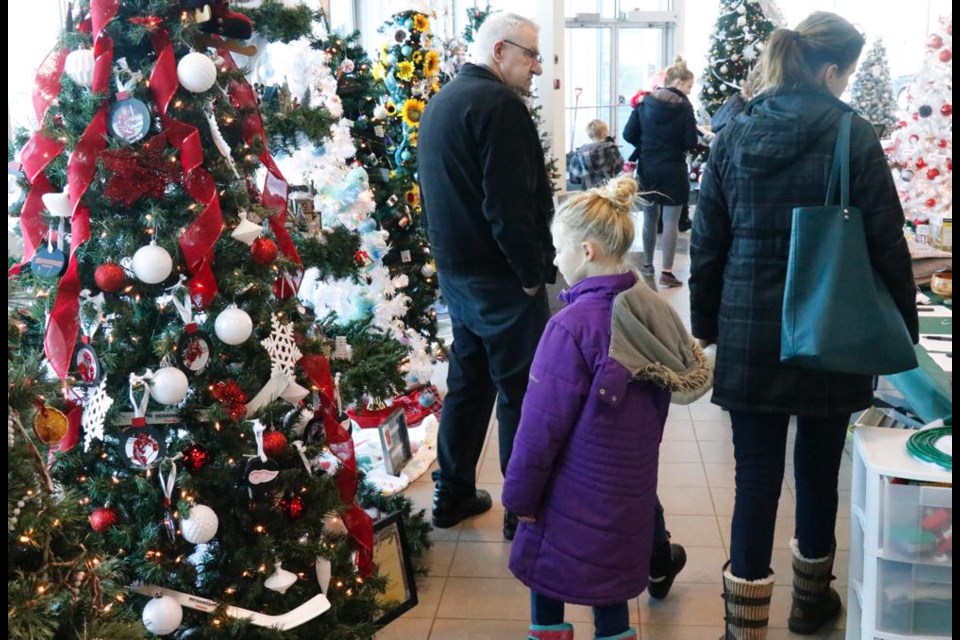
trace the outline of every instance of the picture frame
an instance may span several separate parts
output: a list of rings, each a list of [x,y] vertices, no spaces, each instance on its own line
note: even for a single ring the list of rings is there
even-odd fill
[[[387,473],[394,476],[398,476],[404,465],[412,456],[404,410],[398,407],[377,427],[383,452],[384,465]]]
[[[411,563],[402,513],[398,511],[384,517],[374,523],[374,542],[373,559],[378,569],[378,574],[387,579],[387,589],[377,599],[380,611],[374,623],[378,628],[382,628],[418,604],[418,599],[413,568]]]

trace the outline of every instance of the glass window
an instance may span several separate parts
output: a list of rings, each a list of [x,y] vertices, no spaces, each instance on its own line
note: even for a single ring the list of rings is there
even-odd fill
[[[579,14],[599,14],[599,18],[616,18],[616,0],[564,0],[564,15],[568,18],[574,18]]]
[[[55,46],[63,20],[60,2],[56,0],[37,0],[33,2],[8,2],[8,135],[19,127],[26,127],[32,130],[37,127],[32,101],[32,92],[37,69]],[[21,26],[30,25],[26,30]]]

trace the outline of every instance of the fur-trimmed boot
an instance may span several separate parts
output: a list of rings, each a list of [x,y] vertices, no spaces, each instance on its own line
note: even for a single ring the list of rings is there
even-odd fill
[[[725,634],[719,640],[766,640],[767,634],[769,611],[774,585],[774,575],[772,570],[767,578],[752,581],[738,578],[729,571],[729,560],[724,566],[723,576],[725,617]]]
[[[800,552],[797,539],[792,539],[790,545],[793,555],[793,582],[791,611],[788,622],[790,632],[807,636],[813,634],[826,624],[837,618],[841,611],[841,600],[839,594],[830,586],[830,582],[836,577],[832,575],[834,559],[834,550],[826,557],[813,559],[805,558]]]
[[[568,623],[563,623],[554,625],[531,625],[528,632],[528,640],[573,640],[574,632],[572,625]]]
[[[597,636],[594,640],[638,640],[638,634],[636,630],[632,628],[628,629],[628,630],[616,635],[612,636],[602,636],[604,637]]]

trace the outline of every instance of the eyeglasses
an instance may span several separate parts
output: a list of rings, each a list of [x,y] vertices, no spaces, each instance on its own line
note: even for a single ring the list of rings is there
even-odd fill
[[[537,51],[523,46],[517,43],[510,40],[505,39],[503,42],[514,46],[522,50],[526,56],[530,59],[535,61],[540,64],[544,63],[543,62],[543,56]]]

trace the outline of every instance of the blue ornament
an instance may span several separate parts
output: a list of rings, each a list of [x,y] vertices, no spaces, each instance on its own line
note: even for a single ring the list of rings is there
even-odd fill
[[[372,218],[368,218],[361,222],[358,226],[358,230],[363,234],[372,232],[376,230],[376,221]]]
[[[397,63],[397,59],[396,57],[393,53],[389,54],[387,61],[389,67],[390,66],[395,66]]]
[[[401,50],[402,54],[406,57],[410,57],[411,56],[413,51],[411,46],[407,45],[404,45]]]
[[[412,29],[414,25],[413,19],[411,18],[407,18],[404,22],[404,26],[408,29]]]
[[[405,162],[406,162],[410,161],[412,157],[411,153],[407,150],[405,150],[401,152],[401,159]]]
[[[426,408],[431,406],[436,403],[436,399],[433,393],[427,390],[420,393],[418,401],[421,406]]]

